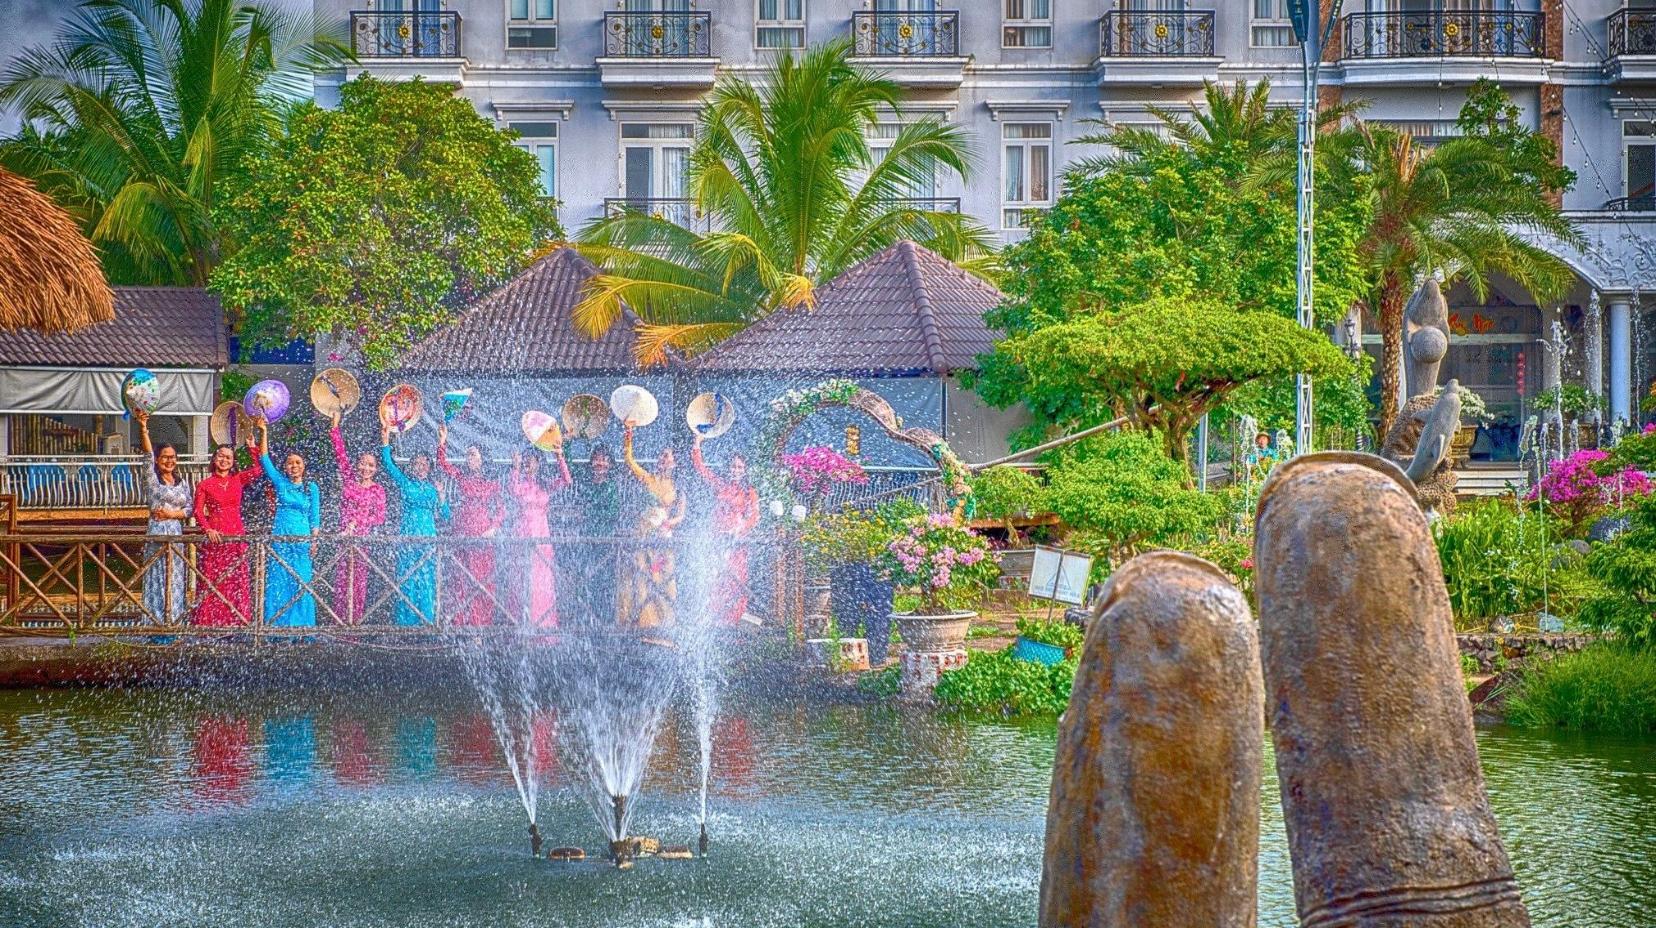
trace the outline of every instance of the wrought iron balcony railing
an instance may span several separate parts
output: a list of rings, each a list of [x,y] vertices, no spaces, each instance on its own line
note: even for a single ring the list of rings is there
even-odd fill
[[[959,55],[959,11],[928,11],[924,12],[853,12],[854,55],[864,57],[953,57]]]
[[[699,209],[693,199],[686,198],[632,197],[618,197],[604,199],[605,216],[611,218],[628,213],[644,214],[696,232],[709,232],[711,226],[710,217]]]
[[[663,12],[612,12],[604,14],[605,57],[628,58],[710,58],[711,14],[705,11],[667,11]]]
[[[1344,58],[1349,59],[1374,59],[1416,57],[1493,57],[1544,58],[1544,16],[1538,12],[1471,10],[1454,11],[1355,13],[1347,15],[1344,22]]]
[[[1656,9],[1623,9],[1611,15],[1607,21],[1608,45],[1608,56],[1613,57],[1624,55],[1656,55]]]
[[[136,509],[146,506],[149,460],[139,457],[30,457],[14,456],[0,463],[0,493],[12,496],[18,509]],[[197,481],[206,475],[208,465],[203,461],[182,461],[179,468],[188,480]]]
[[[352,11],[349,16],[352,49],[357,58],[460,57],[461,39],[461,20],[458,12],[448,11],[399,12],[372,11]]]
[[[888,199],[881,202],[895,209],[908,209],[922,212],[945,213],[959,213],[961,208],[961,199],[957,197],[906,197]]]
[[[1119,10],[1107,12],[1100,20],[1100,55],[1106,57],[1211,57],[1215,56],[1214,11],[1186,11],[1178,12]]]
[[[1602,208],[1607,211],[1618,212],[1656,212],[1656,194],[1647,193],[1636,195],[1616,198],[1606,201]]]

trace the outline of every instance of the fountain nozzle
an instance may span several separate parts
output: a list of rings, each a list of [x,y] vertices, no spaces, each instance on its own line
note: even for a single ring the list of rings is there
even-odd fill
[[[528,827],[528,831],[531,839],[531,843],[532,855],[537,858],[540,856],[542,845],[542,838],[539,832],[537,823],[531,822]]]
[[[698,849],[700,856],[705,857],[707,853],[709,844],[709,840],[706,823],[703,821],[700,826],[700,833],[698,843]]]

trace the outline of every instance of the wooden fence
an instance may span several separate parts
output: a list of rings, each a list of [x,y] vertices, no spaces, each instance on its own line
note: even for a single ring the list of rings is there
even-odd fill
[[[293,636],[296,628],[279,622],[283,614],[308,597],[315,603],[315,635],[381,636],[428,635],[435,630],[469,635],[528,626],[537,565],[553,567],[559,628],[616,627],[623,586],[637,579],[640,560],[657,572],[668,569],[676,581],[678,620],[684,621],[687,610],[705,608],[725,551],[705,543],[693,549],[616,537],[554,537],[547,539],[373,536],[224,536],[216,544],[202,535],[23,534],[0,522],[0,637],[101,635],[218,636]],[[782,535],[748,538],[750,610],[770,624],[799,622],[801,569],[796,542]],[[366,593],[354,611],[345,604],[350,570],[366,573]],[[219,620],[229,625],[203,625],[203,604],[215,604]],[[211,577],[205,568],[209,544],[223,545]],[[417,624],[396,625],[400,606],[403,619],[424,619]],[[428,576],[430,597],[415,591]],[[246,586],[228,578],[245,575]]]

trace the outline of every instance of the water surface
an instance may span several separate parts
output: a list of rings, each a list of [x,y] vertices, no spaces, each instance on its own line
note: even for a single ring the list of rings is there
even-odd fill
[[[768,706],[732,699],[715,731],[710,858],[691,862],[644,861],[632,872],[529,860],[524,817],[485,716],[464,692],[437,701],[350,693],[240,696],[162,691],[57,690],[0,692],[0,928],[203,926],[207,928],[450,926],[713,926],[884,925],[944,928],[1034,925],[1054,724],[950,720],[873,708]],[[1492,799],[1537,927],[1648,928],[1656,916],[1656,739],[1555,736],[1492,728],[1478,733]],[[690,719],[673,718],[658,747],[637,829],[669,842],[693,843],[697,744]],[[1261,926],[1293,925],[1292,891],[1275,781],[1268,764],[1262,799]],[[538,761],[552,785],[542,794],[540,822],[550,844],[602,845],[592,814],[561,782],[549,716]]]

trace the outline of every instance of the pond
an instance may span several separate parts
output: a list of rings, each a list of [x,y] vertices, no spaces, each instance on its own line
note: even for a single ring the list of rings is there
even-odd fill
[[[987,928],[1034,925],[1054,724],[962,721],[875,708],[790,706],[738,700],[716,726],[709,856],[692,862],[642,860],[633,871],[530,859],[524,817],[485,716],[462,694],[437,700],[353,693],[238,695],[168,691],[41,690],[0,692],[0,926],[210,926],[216,928],[307,926],[705,926],[890,925]],[[1583,738],[1486,728],[1478,734],[1493,802],[1537,927],[1647,927],[1656,901],[1656,739]],[[696,737],[689,720],[673,718],[664,729],[634,830],[673,843],[695,842]],[[1267,758],[1261,869],[1261,926],[1293,925],[1292,890],[1276,784]],[[550,845],[603,846],[593,814],[569,789],[553,787],[541,800],[539,820]],[[552,783],[561,781],[551,750],[538,757]]]

